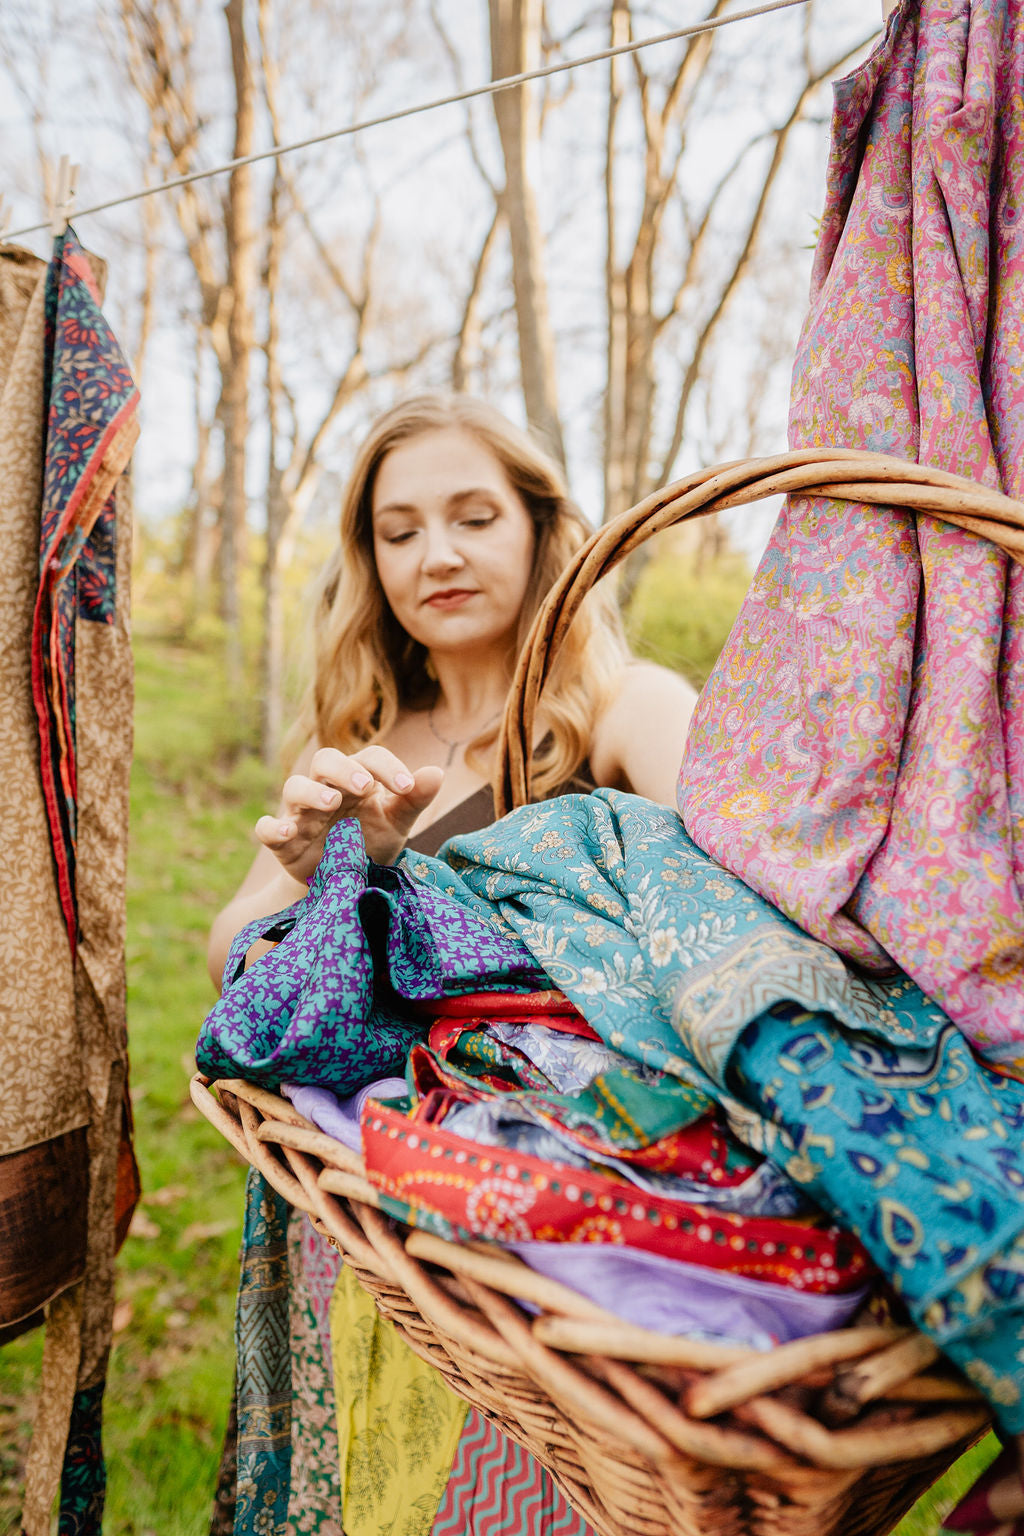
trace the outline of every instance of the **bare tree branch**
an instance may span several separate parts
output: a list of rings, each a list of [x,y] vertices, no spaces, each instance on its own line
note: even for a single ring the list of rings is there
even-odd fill
[[[804,114],[807,104],[822,83],[837,72],[863,49],[871,37],[867,37],[820,70],[805,83],[785,122],[775,133],[775,145],[742,246],[719,290],[717,299],[699,333],[683,379],[668,447],[662,458],[659,480],[663,482],[670,477],[683,440],[686,413],[707,349],[750,262],[765,215],[774,184],[782,164],[788,138]]]
[[[471,280],[457,334],[457,340],[452,362],[451,376],[453,389],[458,393],[467,390],[472,355],[480,344],[480,307],[484,275],[494,249],[502,220],[502,208],[499,200],[495,205],[493,216],[482,243],[473,270]]]

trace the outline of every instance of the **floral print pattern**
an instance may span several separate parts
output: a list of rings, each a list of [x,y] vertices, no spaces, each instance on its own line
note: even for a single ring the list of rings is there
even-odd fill
[[[357,821],[344,819],[332,828],[308,895],[283,913],[251,922],[234,938],[225,967],[225,990],[204,1023],[196,1049],[198,1068],[212,1078],[242,1077],[275,1089],[282,1083],[315,1084],[346,1097],[368,1082],[401,1070],[413,1041],[424,1031],[408,1004],[495,983],[525,990],[548,985],[528,951],[483,904],[469,910],[436,892],[411,890],[406,873],[368,861]],[[279,941],[245,970],[246,950],[262,936]]]
[[[617,791],[602,790],[516,811],[492,828],[447,844],[448,872],[440,862],[412,860],[413,872],[463,898],[490,896],[600,1036],[623,1053],[703,1086],[721,1102],[738,1137],[769,1156],[862,1240],[881,1269],[899,1286],[920,1327],[973,1376],[1008,1426],[1022,1424],[1021,1316],[1024,1305],[1024,1084],[979,1060],[939,1007],[905,976],[864,978],[698,848],[667,809]],[[653,963],[650,937],[671,928],[696,939],[692,951],[681,946],[666,966]],[[585,992],[595,950],[608,961],[606,986]],[[592,897],[621,916],[598,929]]]

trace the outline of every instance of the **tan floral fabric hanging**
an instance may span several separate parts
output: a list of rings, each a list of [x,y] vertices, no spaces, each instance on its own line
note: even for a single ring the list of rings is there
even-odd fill
[[[64,1503],[74,1507],[82,1531],[99,1528],[103,1498],[98,1423],[110,1336],[115,1246],[138,1192],[127,1111],[124,958],[124,904],[132,698],[129,622],[130,510],[123,474],[137,434],[134,387],[125,372],[115,395],[103,383],[117,348],[98,313],[104,270],[67,232],[49,265],[15,247],[0,248],[0,624],[5,643],[0,652],[0,830],[0,1077],[6,1089],[0,1101],[0,1340],[47,1319],[41,1400],[27,1469],[23,1525],[27,1536],[46,1533],[63,1468]]]

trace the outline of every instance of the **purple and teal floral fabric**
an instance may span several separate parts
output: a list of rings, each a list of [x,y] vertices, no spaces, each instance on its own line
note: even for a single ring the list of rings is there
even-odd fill
[[[729,640],[698,704],[679,784],[679,808],[696,842],[808,930],[871,973],[896,963],[936,1000],[991,1062],[1024,1077],[1024,571],[986,540],[923,515],[795,497],[784,508]],[[873,57],[836,85],[827,199],[813,271],[811,304],[796,358],[790,418],[790,444],[879,450],[953,471],[1019,497],[1024,486],[1024,0],[901,0]]]
[[[333,827],[307,897],[275,917],[257,919],[234,937],[225,968],[223,994],[204,1022],[196,1049],[197,1066],[211,1078],[241,1077],[276,1090],[281,1083],[318,1085],[345,1097],[374,1079],[402,1071],[412,1043],[427,1031],[409,1005],[415,1001],[486,988],[530,991],[549,985],[527,949],[484,904],[472,911],[435,890],[413,889],[407,873],[368,861],[357,821],[343,820]],[[245,970],[245,955],[255,941],[265,937],[279,941]]]

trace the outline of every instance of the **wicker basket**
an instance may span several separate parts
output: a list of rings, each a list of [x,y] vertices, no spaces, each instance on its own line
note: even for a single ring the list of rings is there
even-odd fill
[[[285,1198],[308,1214],[416,1353],[438,1368],[452,1388],[547,1466],[571,1503],[604,1536],[883,1536],[941,1472],[985,1431],[991,1417],[983,1400],[939,1355],[932,1341],[908,1329],[858,1325],[778,1347],[768,1354],[661,1335],[625,1323],[498,1249],[455,1244],[399,1226],[383,1215],[359,1157],[306,1121],[286,1100],[239,1080],[210,1085],[197,1075],[191,1092],[198,1109]],[[702,471],[657,493],[592,536],[549,594],[520,658],[500,738],[496,798],[501,811],[529,800],[530,753],[537,702],[551,663],[579,604],[593,583],[653,534],[685,519],[774,495],[793,492],[930,513],[990,539],[1024,564],[1024,505],[957,477],[878,454],[809,450]],[[540,1310],[532,1318],[510,1298],[526,1300]]]

